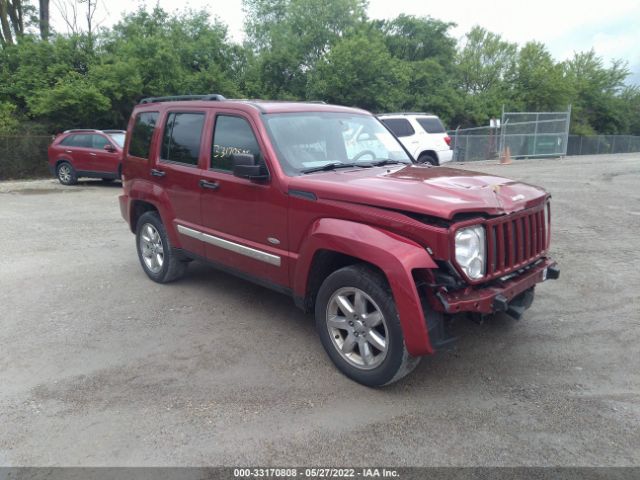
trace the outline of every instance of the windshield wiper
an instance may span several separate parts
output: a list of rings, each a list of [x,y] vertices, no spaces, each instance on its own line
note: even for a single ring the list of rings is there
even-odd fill
[[[340,168],[354,167],[358,165],[351,163],[333,162],[318,167],[314,167],[300,170],[302,174],[305,174],[322,171],[328,171]]]
[[[376,162],[371,162],[363,165],[375,167],[380,166],[395,164],[404,164],[406,163],[398,160],[384,159],[385,160],[380,160]]]

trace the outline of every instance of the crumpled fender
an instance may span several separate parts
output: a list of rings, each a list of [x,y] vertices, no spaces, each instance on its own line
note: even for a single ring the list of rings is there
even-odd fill
[[[424,248],[415,242],[393,233],[376,227],[351,221],[338,219],[320,219],[313,224],[300,251],[293,274],[293,285],[296,296],[304,296],[306,292],[308,277],[314,255],[319,250],[331,250],[361,259],[378,267],[384,272],[390,285],[405,338],[405,343],[410,354],[415,356],[433,353],[421,303],[412,273],[413,269],[436,269],[437,265]]]

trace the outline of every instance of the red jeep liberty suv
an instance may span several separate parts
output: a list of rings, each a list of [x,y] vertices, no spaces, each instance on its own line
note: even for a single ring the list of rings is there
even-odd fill
[[[171,282],[184,274],[189,260],[198,259],[291,296],[305,312],[314,312],[317,330],[327,354],[343,373],[366,386],[382,386],[402,378],[416,366],[421,355],[431,354],[452,340],[446,336],[444,320],[459,312],[490,314],[503,311],[518,319],[531,304],[536,283],[560,276],[555,263],[547,256],[550,236],[549,194],[540,188],[498,177],[450,168],[417,164],[390,131],[370,113],[352,108],[315,103],[227,100],[220,95],[146,98],[133,110],[124,151],[123,195],[119,197],[121,212],[135,234],[139,259],[146,274],[157,283]]]

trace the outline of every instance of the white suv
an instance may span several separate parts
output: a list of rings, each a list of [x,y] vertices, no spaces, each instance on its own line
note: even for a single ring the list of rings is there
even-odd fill
[[[452,161],[452,151],[450,147],[451,140],[439,118],[433,114],[416,112],[406,112],[404,113],[390,113],[378,115],[378,117],[420,163],[429,163],[433,165],[440,165]]]

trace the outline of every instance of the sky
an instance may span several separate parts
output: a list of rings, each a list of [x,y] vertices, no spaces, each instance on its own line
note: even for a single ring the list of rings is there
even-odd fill
[[[520,0],[458,0],[454,2],[427,0],[369,0],[368,16],[375,19],[391,19],[402,13],[411,15],[432,17],[458,25],[450,31],[455,38],[460,38],[476,24],[501,35],[504,39],[522,44],[533,39],[544,43],[557,61],[569,58],[576,52],[593,49],[607,62],[616,58],[626,60],[632,73],[626,83],[640,85],[640,0],[611,0],[607,2],[591,0],[537,0],[524,2]],[[231,38],[237,41],[242,41],[244,17],[241,0],[225,0],[221,1],[193,0],[178,2],[167,0],[157,0],[161,7],[170,12],[186,6],[196,9],[204,8],[228,25]],[[134,11],[140,3],[130,0],[99,0],[101,4],[96,16],[102,21],[101,26],[110,26],[118,21],[124,13]],[[56,9],[52,4],[53,24],[59,30],[64,32],[64,25]],[[155,1],[149,1],[146,5],[154,5]]]

